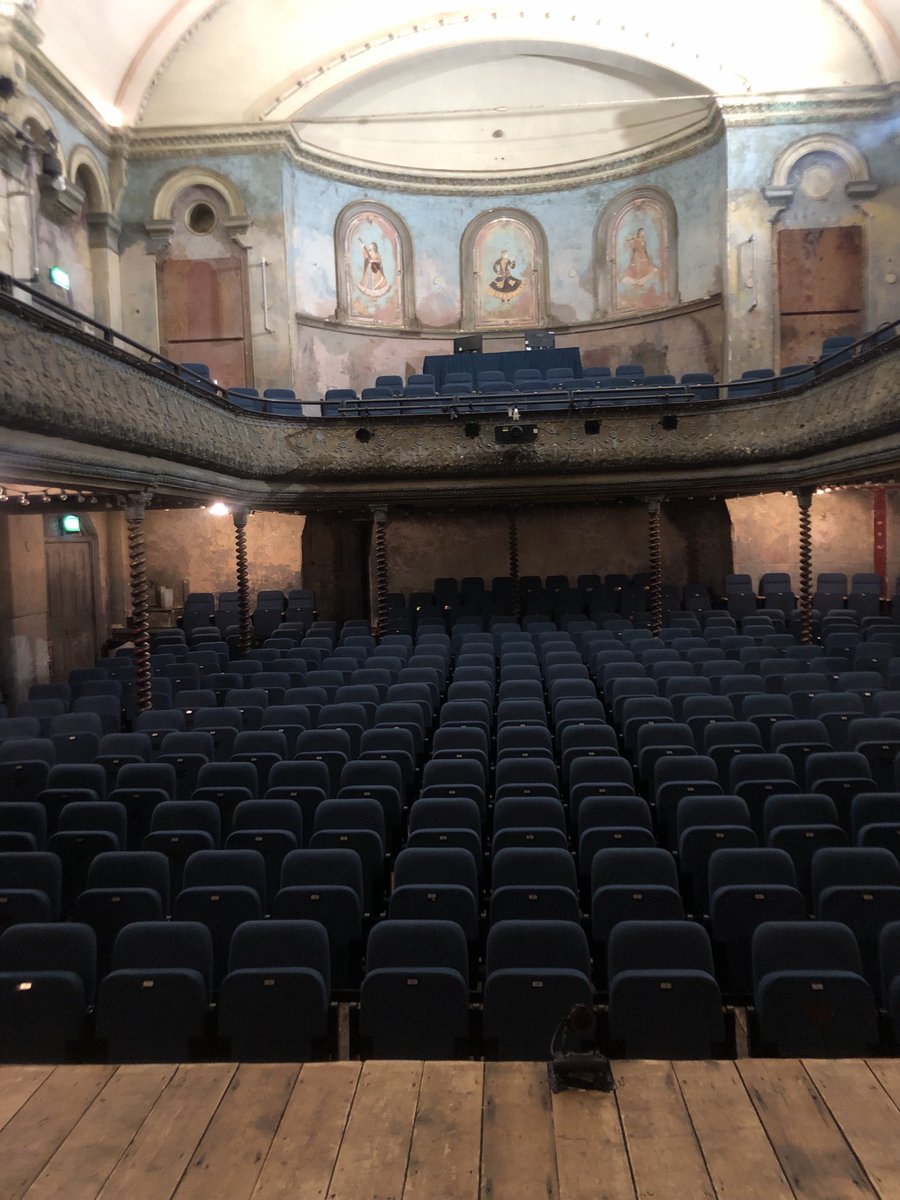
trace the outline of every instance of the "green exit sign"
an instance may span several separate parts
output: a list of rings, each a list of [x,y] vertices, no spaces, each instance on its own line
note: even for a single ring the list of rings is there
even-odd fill
[[[71,282],[69,274],[60,267],[54,266],[49,269],[49,278],[51,283],[65,291],[71,290]]]

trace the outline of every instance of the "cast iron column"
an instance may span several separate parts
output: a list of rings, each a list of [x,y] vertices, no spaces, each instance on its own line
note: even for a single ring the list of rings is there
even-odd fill
[[[801,642],[808,645],[812,639],[812,583],[811,510],[813,491],[808,487],[795,490],[798,505],[800,521],[799,528],[799,600],[801,631]]]
[[[248,512],[243,509],[235,509],[232,514],[235,528],[236,568],[236,576],[238,596],[239,624],[239,655],[244,658],[252,647],[253,638],[250,601],[248,564],[246,542],[246,528],[248,520]]]
[[[649,532],[649,565],[651,577],[650,586],[650,606],[651,628],[654,637],[658,637],[663,624],[662,593],[662,583],[661,534],[660,530],[661,498],[651,498],[648,502]]]
[[[149,614],[146,558],[143,527],[146,504],[151,497],[147,494],[133,494],[128,497],[125,514],[127,528],[131,603],[131,629],[136,649],[134,658],[136,677],[136,702],[139,710],[149,709],[152,704],[152,671],[150,659]]]

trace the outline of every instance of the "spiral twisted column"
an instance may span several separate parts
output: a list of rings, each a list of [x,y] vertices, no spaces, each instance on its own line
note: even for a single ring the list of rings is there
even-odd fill
[[[813,492],[811,488],[802,488],[795,491],[799,509],[799,601],[801,642],[808,645],[812,639],[812,553],[811,530],[811,509]]]
[[[516,621],[521,620],[522,608],[520,589],[519,542],[518,536],[517,515],[515,509],[510,509],[507,514],[508,522],[508,574],[512,583],[512,615]]]
[[[246,528],[248,520],[248,511],[236,508],[232,513],[235,529],[236,575],[238,598],[239,630],[239,655],[244,658],[252,647],[253,635],[252,631],[248,560],[246,541]]]
[[[375,572],[377,623],[377,634],[380,639],[388,632],[389,618],[388,596],[389,586],[387,537],[387,510],[383,508],[373,509],[375,553]]]
[[[152,668],[150,660],[149,608],[146,558],[144,535],[144,520],[147,496],[129,496],[125,511],[127,531],[131,608],[130,627],[135,646],[134,655],[137,709],[148,710],[152,705]]]
[[[649,567],[651,576],[650,587],[650,607],[651,629],[654,637],[658,637],[663,623],[662,590],[661,517],[661,499],[652,497],[648,502]]]

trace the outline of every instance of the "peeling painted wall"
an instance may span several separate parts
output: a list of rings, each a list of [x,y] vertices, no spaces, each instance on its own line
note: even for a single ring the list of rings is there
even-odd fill
[[[161,586],[173,589],[176,608],[188,592],[219,592],[236,590],[234,522],[228,517],[212,517],[204,510],[148,511],[144,520],[148,578],[152,597],[155,589]],[[300,588],[301,538],[305,518],[293,514],[257,512],[248,517],[247,544],[251,599],[259,590]]]
[[[771,571],[789,572],[796,589],[799,584],[799,514],[796,498],[791,494],[779,493],[728,500],[728,508],[733,523],[734,571],[749,573],[756,584],[761,574]],[[874,571],[873,495],[869,489],[849,489],[814,495],[811,512],[813,586],[819,572],[844,572],[848,574]],[[900,500],[895,493],[889,493],[887,519],[887,590],[891,595],[900,566]]]

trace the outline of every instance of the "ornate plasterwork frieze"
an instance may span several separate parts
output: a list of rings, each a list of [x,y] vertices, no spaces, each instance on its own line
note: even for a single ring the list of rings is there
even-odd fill
[[[403,171],[377,167],[323,152],[304,143],[291,124],[210,127],[190,129],[134,129],[127,134],[128,154],[131,159],[193,158],[232,154],[284,153],[297,167],[325,177],[367,188],[380,187],[412,194],[469,195],[526,194],[577,187],[597,181],[630,177],[636,173],[660,167],[695,154],[718,141],[723,131],[717,110],[713,108],[700,129],[625,155],[585,161],[563,167],[503,173],[470,175],[451,172]]]
[[[817,463],[828,479],[864,471],[900,471],[900,348],[887,351],[806,392],[764,400],[697,405],[669,404],[664,428],[659,409],[620,405],[572,412],[533,415],[538,437],[532,444],[497,444],[493,428],[504,423],[501,416],[281,420],[245,413],[168,381],[161,370],[139,370],[122,354],[97,348],[87,335],[58,332],[44,316],[4,301],[0,314],[0,414],[4,461],[15,463],[18,432],[41,435],[53,445],[65,441],[69,474],[92,473],[101,446],[108,479],[114,478],[119,455],[128,463],[128,483],[134,482],[136,461],[146,463],[147,482],[195,478],[198,470],[230,478],[238,488],[249,482],[283,506],[374,491],[385,495],[518,492],[533,489],[610,495],[637,485],[690,494],[708,485],[753,491],[799,471],[801,463]],[[588,416],[600,422],[598,431],[590,436],[584,425]]]
[[[896,111],[899,99],[895,88],[888,85],[815,90],[793,93],[774,93],[743,97],[723,97],[718,101],[722,118],[726,128],[803,123],[826,123],[887,117]]]

